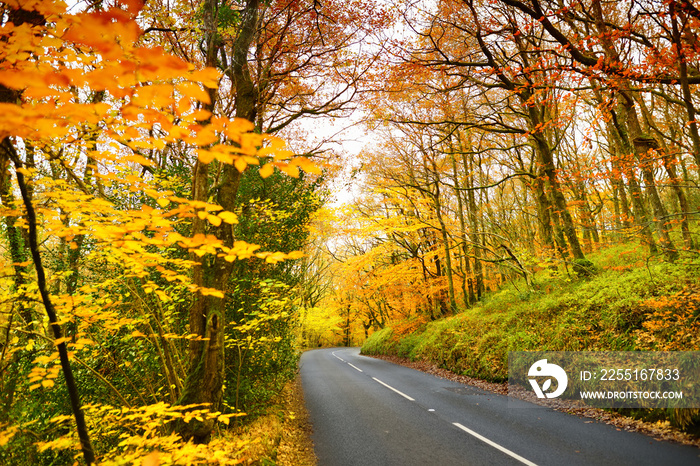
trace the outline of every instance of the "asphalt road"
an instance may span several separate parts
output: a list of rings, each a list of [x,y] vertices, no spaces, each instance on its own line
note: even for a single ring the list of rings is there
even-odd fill
[[[508,398],[377,359],[361,356],[358,348],[336,348],[308,351],[302,355],[300,368],[305,398],[314,430],[313,439],[320,466],[425,465],[636,465],[700,465],[700,449],[655,440],[637,433],[621,431],[612,426],[519,401],[508,403]]]

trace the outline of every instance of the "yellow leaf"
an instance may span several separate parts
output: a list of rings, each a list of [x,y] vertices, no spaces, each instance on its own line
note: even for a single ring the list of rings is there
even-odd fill
[[[229,224],[233,224],[237,223],[237,215],[231,212],[226,211],[218,213],[218,217],[219,217],[225,222]]]
[[[299,176],[299,171],[297,167],[293,165],[287,165],[280,167],[281,168],[279,169],[290,176],[295,177],[295,178]]]
[[[13,426],[3,425],[0,431],[0,447],[6,445],[12,438],[16,433],[19,428],[18,426]]]
[[[200,287],[199,290],[200,293],[205,296],[212,296],[224,299],[224,293],[218,290],[211,288]]]
[[[43,380],[42,379],[41,384],[44,388],[50,388],[54,386],[54,381],[52,380]]]
[[[168,206],[170,202],[167,198],[160,198],[155,202],[162,208],[164,208]]]
[[[222,219],[217,216],[213,215],[208,215],[206,218],[212,225],[217,226],[221,225],[222,221]]]
[[[126,156],[121,159],[124,161],[137,163],[144,166],[154,166],[155,162],[137,154],[131,154]],[[136,149],[144,148],[149,149],[153,147],[147,142],[143,141],[132,141],[129,145]]]

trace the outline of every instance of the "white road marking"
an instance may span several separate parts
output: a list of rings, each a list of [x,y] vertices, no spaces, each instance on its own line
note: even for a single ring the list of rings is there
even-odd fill
[[[452,423],[457,427],[487,444],[501,451],[524,464],[531,466],[537,466],[536,464],[524,458],[494,442],[471,430],[464,426],[459,423]]]
[[[381,384],[387,388],[402,396],[410,401],[415,401],[413,398],[394,388],[378,379],[374,377],[372,377],[375,381]]]
[[[485,443],[499,450],[526,465],[531,466],[537,466],[536,464],[528,460],[500,445],[475,432],[459,423],[452,423],[455,426]],[[415,399],[380,380],[372,376],[373,380],[400,395],[410,401],[415,401]],[[362,370],[351,363],[347,362],[338,356],[333,351],[332,355],[341,361],[346,363],[358,371],[363,372]],[[434,412],[435,410],[431,408],[427,411]]]

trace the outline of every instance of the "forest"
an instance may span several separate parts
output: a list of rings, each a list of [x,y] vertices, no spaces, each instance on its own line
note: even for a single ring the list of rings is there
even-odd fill
[[[695,104],[700,104],[700,9],[687,0],[449,0],[392,2],[345,0],[108,0],[66,3],[50,0],[4,0],[0,9],[0,464],[233,464],[253,462],[255,419],[295,418],[293,413],[268,415],[296,375],[300,351],[321,346],[363,346],[363,351],[430,361],[455,372],[494,381],[507,379],[507,351],[542,350],[700,351],[700,141]],[[634,414],[688,429],[700,424],[700,409]]]

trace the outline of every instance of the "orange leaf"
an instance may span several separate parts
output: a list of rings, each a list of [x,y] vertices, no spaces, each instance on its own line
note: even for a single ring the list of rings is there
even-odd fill
[[[176,86],[177,91],[184,96],[196,99],[206,104],[210,104],[211,102],[209,94],[197,84],[189,82],[184,82],[186,83],[181,83]]]
[[[322,173],[319,167],[318,168],[315,164],[305,157],[301,156],[294,158],[293,163],[303,169],[304,171],[318,175],[321,175]]]
[[[264,165],[260,168],[259,173],[262,178],[266,178],[273,174],[274,170],[274,167],[270,164],[269,163]]]
[[[235,167],[237,168],[239,172],[243,172],[246,168],[247,167],[247,163],[242,157],[238,157],[234,162]]]
[[[221,76],[220,71],[212,67],[203,69],[191,72],[190,79],[201,83],[206,87],[211,88],[217,88],[219,84],[219,80]]]
[[[299,171],[297,167],[293,165],[284,165],[280,167],[280,170],[289,175],[290,176],[295,177],[295,178],[299,176]]]

